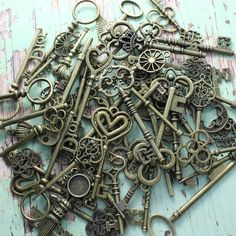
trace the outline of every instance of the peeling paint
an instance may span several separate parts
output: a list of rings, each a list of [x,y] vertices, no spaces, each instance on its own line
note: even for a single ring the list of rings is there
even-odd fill
[[[59,9],[59,0],[52,0],[51,4],[52,8],[52,9],[57,10]]]

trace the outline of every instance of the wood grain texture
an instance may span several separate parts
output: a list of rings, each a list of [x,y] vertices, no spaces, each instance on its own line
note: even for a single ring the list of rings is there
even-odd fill
[[[65,30],[72,19],[71,10],[78,0],[49,0],[45,1],[31,0],[0,0],[0,94],[6,92],[14,79],[28,47],[36,28],[43,28],[44,32],[48,32],[47,49],[52,45],[54,37],[59,33]],[[218,184],[197,203],[179,220],[175,223],[178,236],[236,236],[236,225],[235,218],[236,206],[235,202],[236,196],[236,190],[234,186],[236,178],[236,171],[233,170]],[[178,21],[184,28],[198,31],[202,34],[205,43],[211,45],[216,45],[217,36],[228,36],[232,38],[233,44],[233,48],[236,52],[236,0],[166,0],[166,5],[171,6],[176,10],[176,17]],[[10,169],[5,165],[3,160],[0,160],[0,227],[1,231],[0,235],[9,236],[38,235],[27,224],[23,222],[19,206],[19,199],[12,196],[9,188],[12,175]],[[152,205],[151,214],[157,213],[169,216],[198,190],[207,181],[203,178],[199,178],[199,183],[195,188],[190,189],[181,185],[175,185],[175,197],[171,199],[168,195],[163,178],[153,189],[151,201]],[[213,56],[209,55],[206,60],[211,64],[220,69],[227,67],[231,68],[234,78],[233,82],[222,82],[220,87],[222,96],[232,100],[236,100],[236,81],[235,76],[236,62],[236,58]],[[104,18],[111,20],[118,19],[121,15],[119,8],[119,1],[107,0],[97,0],[99,7]],[[64,225],[69,231],[75,235],[84,236],[86,222],[77,217],[70,215]],[[125,235],[130,236],[134,235],[141,236],[146,234],[142,232],[140,228],[136,226],[128,226]],[[158,235],[169,236],[168,231],[164,226],[155,222],[154,230]],[[140,193],[133,198],[130,207],[142,209]],[[147,0],[136,0],[143,6],[145,14],[154,6]],[[121,181],[122,197],[130,184],[122,178]],[[0,137],[2,144],[7,137],[7,142],[11,141],[7,132],[0,131]],[[44,160],[46,159],[48,152],[35,144],[31,144],[41,152]],[[236,112],[228,108],[230,116],[236,120]],[[93,35],[95,32],[95,25],[93,25]],[[21,115],[26,111],[21,110]]]

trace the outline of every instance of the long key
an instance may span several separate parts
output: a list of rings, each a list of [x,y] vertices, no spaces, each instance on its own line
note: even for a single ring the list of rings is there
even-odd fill
[[[183,132],[175,127],[174,127],[172,123],[167,119],[152,105],[149,100],[145,99],[144,96],[140,95],[138,91],[133,88],[132,87],[131,92],[135,94],[134,95],[138,97],[138,100],[139,98],[141,102],[142,100],[143,105],[147,107],[152,111],[154,112],[157,117],[158,117],[169,127],[179,136],[183,134]]]
[[[160,151],[155,143],[154,139],[152,135],[148,130],[143,122],[136,109],[135,109],[132,101],[128,94],[124,91],[124,89],[120,87],[119,90],[123,99],[124,102],[129,111],[129,113],[133,116],[140,128],[142,132],[144,137],[148,143],[149,143],[153,150],[156,155],[157,158],[160,163],[163,163],[164,161],[165,160]]]
[[[172,222],[176,221],[183,213],[187,210],[202,196],[212,187],[230,170],[235,166],[235,162],[233,160],[231,163],[224,167],[224,168],[220,173],[212,178],[208,184],[207,184],[199,191],[189,200],[181,207],[175,212],[174,211],[173,215],[168,219]]]
[[[227,173],[235,166],[235,162],[233,160],[231,163],[226,166],[223,166],[223,170],[221,170],[219,174],[216,175],[215,176],[213,172],[210,177],[209,175],[210,180],[211,181],[207,184],[190,199],[181,207],[176,211],[174,212],[170,218],[166,218],[165,216],[159,215],[153,215],[153,216],[149,218],[148,225],[148,229],[150,236],[154,236],[155,235],[151,228],[151,222],[154,217],[159,218],[165,221],[170,227],[171,232],[173,236],[176,236],[176,232],[173,223],[183,215],[193,204],[199,200],[201,196],[202,196],[209,190]],[[222,169],[222,166],[217,167]],[[215,171],[218,172],[217,168]]]
[[[209,46],[200,44],[199,45],[194,44],[194,46],[196,45],[197,49],[202,51],[209,52],[218,53],[230,56],[233,56],[235,52],[229,49],[222,48]],[[157,40],[162,43],[165,43],[171,45],[176,45],[186,47],[192,46],[193,44],[189,42],[182,40],[181,41],[169,38],[162,38],[158,37]]]
[[[169,51],[177,54],[181,54],[181,55],[183,54],[191,56],[202,57],[206,57],[206,53],[202,52],[194,51],[195,50],[186,49],[182,47],[176,46],[170,46],[158,43],[148,42],[146,46],[150,46],[148,47],[160,50]]]
[[[37,111],[33,112],[30,114],[26,115],[23,117],[17,118],[10,120],[5,121],[1,122],[0,120],[0,129],[2,129],[8,126],[12,125],[25,121],[36,118],[42,116],[50,109],[52,108],[49,108],[51,107],[47,108]],[[57,109],[61,109],[69,107],[67,103],[64,104],[59,104],[53,107],[53,108]]]
[[[43,179],[46,183],[47,182],[50,175],[55,164],[55,162],[58,156],[58,154],[62,147],[64,140],[65,137],[67,133],[72,120],[72,119],[76,113],[75,112],[78,108],[78,104],[76,101],[77,106],[74,107],[74,111],[72,111],[70,112],[62,131],[59,139],[54,149],[48,165],[45,175]],[[69,168],[72,168],[76,166],[76,165],[73,166]],[[56,181],[57,183],[57,180]]]
[[[102,51],[107,54],[108,57],[105,63],[100,67],[96,69],[94,69],[92,65],[90,60],[91,60],[90,56],[93,51],[97,51],[97,49],[92,48],[87,51],[86,56],[86,62],[91,72],[90,76],[87,83],[81,104],[78,102],[75,103],[79,106],[80,106],[80,109],[76,108],[75,107],[76,111],[78,110],[76,121],[77,126],[79,126],[84,112],[91,88],[95,79],[97,74],[101,71],[110,63],[112,59],[112,55],[110,51],[106,50]],[[37,197],[41,194],[47,190],[49,185],[51,186],[57,182],[62,176],[78,164],[74,161],[57,176],[58,179],[54,178],[55,179],[51,181],[35,196]],[[59,145],[58,143],[58,147],[54,149],[55,153],[53,156],[53,160],[49,164],[48,170],[46,172],[48,176],[50,174],[53,167],[58,153],[61,148],[61,144]],[[97,189],[100,180],[100,176],[99,174],[95,176],[95,180],[93,193],[92,196],[95,197],[95,192]],[[104,161],[101,161],[99,167],[99,171],[103,169],[102,168]],[[62,138],[61,143],[63,142],[65,136],[61,135]],[[67,122],[68,128],[69,126],[69,122]],[[68,130],[64,130],[65,134]],[[71,114],[71,118],[72,120],[72,116]]]
[[[175,90],[177,90],[173,87],[171,87],[169,91],[169,95],[166,104],[163,114],[163,116],[167,119],[169,115],[171,107],[174,98]],[[174,195],[173,187],[170,179],[170,175],[168,171],[166,170],[164,174],[165,174],[165,178],[169,195],[171,197],[175,196]],[[156,136],[156,144],[159,148],[160,147],[162,138],[164,132],[165,126],[166,125],[162,122],[160,125],[158,132]],[[175,134],[174,131],[173,133]]]
[[[81,70],[81,66],[85,58],[86,54],[87,51],[91,44],[93,40],[92,38],[89,38],[86,43],[83,49],[79,54],[78,57],[78,61],[72,73],[68,83],[66,86],[65,90],[63,94],[61,103],[63,103],[67,100],[74,83],[80,70]],[[82,32],[81,36],[76,43],[70,53],[72,57],[74,53],[75,53],[77,49],[81,44],[81,42],[84,37],[88,31],[88,29],[87,29]]]
[[[65,137],[71,123],[72,119],[77,112],[80,104],[81,95],[81,91],[83,88],[84,87],[80,87],[76,101],[72,112],[70,112],[65,125],[62,131],[59,139],[54,149],[48,165],[44,179],[47,180],[53,168],[59,152],[61,150],[64,140]],[[79,71],[81,67],[82,62],[84,59],[87,51],[92,42],[92,41],[91,37],[87,42],[80,56],[79,55],[79,60],[72,74],[72,80],[74,80],[76,78]],[[86,75],[86,73],[84,73],[83,80],[85,79]],[[63,95],[64,99],[68,97],[67,96],[66,94],[64,98],[64,93]],[[67,95],[67,93],[69,90],[69,89],[65,91]],[[87,72],[87,71],[88,70],[84,71]]]
[[[38,77],[40,73],[48,67],[57,56],[55,52],[54,51],[54,50],[49,51],[51,52],[48,56],[47,60],[46,61],[41,67],[37,68],[37,69],[25,83],[25,85],[29,85],[32,81]],[[78,44],[79,45],[86,34],[87,33],[87,29],[85,29],[81,34],[77,41],[76,45],[78,48]]]

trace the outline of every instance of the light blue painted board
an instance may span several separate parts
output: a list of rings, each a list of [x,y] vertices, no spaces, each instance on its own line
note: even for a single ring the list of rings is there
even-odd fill
[[[47,48],[50,48],[56,35],[67,28],[68,24],[72,21],[71,8],[78,1],[60,0],[37,1],[35,0],[2,0],[0,3],[0,79],[1,83],[0,90],[1,94],[7,90],[15,75],[18,70],[36,28],[40,27],[43,28],[44,32],[48,32]],[[201,202],[197,203],[179,220],[175,224],[178,235],[185,236],[235,236],[236,228],[235,219],[236,205],[234,204],[236,197],[236,192],[234,185],[236,178],[236,174],[233,169],[221,182],[202,198]],[[165,4],[176,8],[176,18],[183,27],[190,29],[196,30],[201,33],[206,43],[212,44],[216,44],[216,36],[230,36],[233,41],[233,47],[236,51],[236,31],[235,27],[236,23],[236,4],[235,0],[200,0],[196,1],[192,0],[167,0]],[[12,174],[1,159],[0,164],[0,227],[2,235],[10,236],[37,235],[36,232],[30,232],[30,228],[23,222],[19,208],[19,200],[11,195],[9,187]],[[200,178],[200,184],[196,188],[192,189],[178,185],[175,186],[175,198],[169,198],[163,177],[160,182],[153,189],[151,214],[157,213],[169,216],[198,190],[199,190],[206,180]],[[119,19],[121,13],[118,7],[120,1],[104,0],[97,0],[103,16],[111,20]],[[225,57],[214,57],[208,56],[208,62],[219,68],[230,67],[235,76],[236,61],[235,57],[231,58]],[[70,217],[65,226],[69,231],[75,235],[85,235],[84,227],[86,222],[78,218]],[[222,96],[236,100],[236,79],[232,82],[222,83],[221,88],[221,92]],[[126,231],[126,235],[145,235],[138,226],[129,226]],[[142,201],[138,193],[132,201],[130,206],[142,209]],[[143,7],[146,14],[154,6],[148,1],[143,1],[138,1]],[[156,225],[154,228],[158,235],[165,235],[163,226]],[[125,179],[121,177],[122,189],[122,196],[129,186]],[[33,144],[35,148],[41,151],[42,156],[46,158],[48,150],[41,150],[41,148]],[[229,108],[230,116],[236,119],[236,112]],[[1,142],[5,137],[5,133],[1,132]],[[93,32],[95,32],[95,25],[93,25]]]

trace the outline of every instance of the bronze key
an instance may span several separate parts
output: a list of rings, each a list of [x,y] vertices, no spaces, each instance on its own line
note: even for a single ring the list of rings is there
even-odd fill
[[[233,161],[231,161],[227,166],[223,166],[223,168],[222,169],[220,165],[218,168],[221,168],[220,174],[217,169],[213,171],[218,173],[217,175],[213,175],[215,174],[213,173],[208,177],[212,180],[207,184],[199,191],[189,200],[181,207],[175,212],[173,214],[169,219],[161,215],[153,215],[153,216],[149,218],[148,225],[148,229],[149,233],[151,236],[155,236],[155,234],[152,230],[151,227],[151,223],[154,218],[159,218],[165,221],[170,227],[171,232],[173,236],[176,236],[176,232],[173,223],[175,221],[187,210],[202,196],[212,187],[227,173],[235,166],[235,162]],[[212,175],[212,179],[211,177]]]

